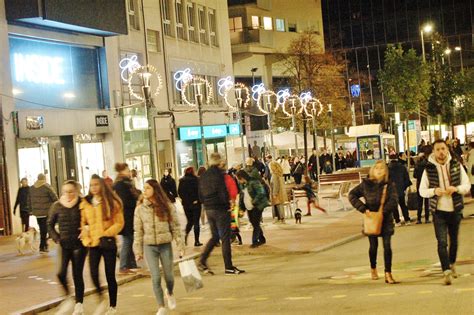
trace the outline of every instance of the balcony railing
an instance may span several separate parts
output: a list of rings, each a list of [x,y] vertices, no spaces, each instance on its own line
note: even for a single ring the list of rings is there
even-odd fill
[[[245,29],[239,32],[235,31],[230,33],[231,39],[231,45],[247,44],[251,44],[253,43],[268,47],[273,47],[273,31],[269,30],[257,29]]]

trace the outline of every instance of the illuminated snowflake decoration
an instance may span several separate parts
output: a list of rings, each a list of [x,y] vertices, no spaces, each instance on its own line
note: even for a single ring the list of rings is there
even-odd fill
[[[124,58],[120,61],[119,66],[121,70],[121,77],[123,81],[128,82],[127,76],[126,78],[127,73],[131,73],[141,66],[139,62],[136,60],[138,59],[137,55],[134,55],[129,58]]]
[[[295,116],[302,113],[304,109],[304,106],[300,99],[298,95],[291,95],[287,97],[286,97],[282,105],[281,103],[280,105],[284,114],[290,117]]]
[[[228,95],[233,88],[235,93],[235,98],[242,100],[242,107],[245,108],[247,107],[250,101],[250,92],[249,88],[245,85],[241,83],[234,83],[234,82],[229,75],[228,77],[220,79],[218,82],[218,91],[221,96],[223,96],[225,102],[231,111],[235,111],[238,110],[238,107],[233,105],[229,102]]]
[[[142,101],[146,100],[142,94],[143,93],[136,93],[133,87],[132,82],[135,76],[140,76],[146,73],[150,73],[152,77],[156,78],[157,82],[156,87],[152,92],[152,96],[157,96],[162,88],[163,86],[163,81],[161,76],[156,68],[151,65],[146,66],[142,66],[134,67],[132,71],[130,72],[128,80],[127,79],[128,84],[128,88],[130,95]]]
[[[196,106],[198,105],[196,100],[195,99],[194,103],[189,100],[186,95],[186,91],[190,84],[195,85],[204,85],[207,91],[207,97],[205,101],[206,105],[210,105],[212,103],[213,97],[213,91],[212,86],[207,80],[203,78],[198,76],[192,75],[192,79],[189,79],[185,80],[181,86],[181,92],[182,98],[184,103],[190,106]]]
[[[283,109],[283,106],[287,98],[291,96],[289,89],[283,89],[285,90],[281,90],[276,93],[277,97],[277,102],[278,106],[282,107]]]

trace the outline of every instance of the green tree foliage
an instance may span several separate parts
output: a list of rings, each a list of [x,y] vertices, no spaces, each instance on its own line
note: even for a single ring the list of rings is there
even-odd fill
[[[456,80],[458,83],[458,91],[459,95],[455,99],[454,103],[456,110],[456,114],[455,121],[458,123],[463,123],[468,122],[474,120],[474,68],[468,68],[464,73],[464,75],[460,73],[457,75]]]
[[[379,88],[383,91],[385,95],[396,107],[398,111],[405,114],[406,119],[410,113],[415,113],[428,99],[430,95],[430,87],[429,72],[427,66],[423,64],[421,58],[417,56],[413,48],[405,52],[400,44],[396,47],[391,45],[385,50],[385,61],[384,68],[379,71]]]

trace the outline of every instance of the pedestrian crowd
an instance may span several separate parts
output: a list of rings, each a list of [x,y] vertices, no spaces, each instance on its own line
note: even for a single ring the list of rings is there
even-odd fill
[[[144,258],[151,272],[152,285],[158,306],[158,314],[165,314],[166,308],[175,309],[172,240],[182,258],[192,230],[194,237],[194,246],[203,248],[197,267],[203,274],[215,274],[208,264],[208,259],[215,247],[221,247],[225,275],[238,275],[246,272],[233,264],[231,244],[242,245],[239,226],[245,211],[253,230],[250,247],[255,249],[267,243],[261,224],[264,208],[271,207],[275,225],[285,223],[284,205],[289,201],[285,185],[292,176],[297,188],[304,190],[308,201],[307,215],[311,215],[311,205],[326,213],[319,205],[313,185],[317,175],[314,171],[319,165],[320,173],[332,173],[334,160],[336,170],[353,167],[356,159],[352,153],[339,151],[334,159],[325,149],[320,156],[314,150],[307,164],[303,157],[288,158],[283,156],[275,160],[268,154],[262,162],[258,157],[246,159],[245,165],[235,165],[229,168],[219,153],[211,153],[207,168],[201,167],[196,174],[193,167],[187,167],[177,185],[170,169],[165,170],[162,180],[148,179],[142,187],[135,173],[124,163],[115,164],[116,179],[112,180],[104,170],[101,176],[93,175],[90,180],[89,190],[86,196],[81,195],[81,187],[77,182],[69,180],[63,183],[59,200],[43,174],[38,174],[38,179],[30,188],[26,179],[22,179],[15,206],[20,208],[20,216],[25,230],[29,229],[29,215],[33,214],[37,219],[41,237],[40,252],[48,252],[47,235],[59,246],[60,257],[58,278],[68,296],[67,268],[71,261],[75,298],[67,298],[58,311],[64,313],[73,308],[73,314],[83,314],[84,281],[83,268],[88,254],[91,278],[102,300],[96,310],[96,314],[115,314],[117,303],[116,259],[118,253],[117,236],[121,235],[119,274],[134,274],[139,268],[138,263]],[[437,140],[432,145],[421,143],[419,156],[415,159],[414,176],[417,183],[414,198],[418,208],[416,223],[422,224],[423,207],[425,211],[425,223],[430,223],[431,212],[445,284],[450,284],[457,275],[455,269],[458,233],[464,205],[462,196],[474,189],[474,143],[470,143],[470,151],[465,154],[455,144],[449,145],[443,140]],[[390,284],[397,283],[392,276],[392,259],[391,238],[397,226],[410,224],[411,220],[405,200],[406,191],[412,186],[406,162],[406,154],[390,154],[390,162],[378,161],[371,168],[368,177],[349,192],[349,201],[359,212],[369,215],[373,212],[382,212],[381,231],[375,235],[369,235],[369,254],[372,280],[378,279],[376,256],[380,236],[384,248],[385,282]],[[99,265],[103,258],[109,297],[108,304],[103,297],[99,276]],[[187,222],[183,233],[179,224],[175,202],[180,197]],[[205,245],[199,239],[204,217],[208,221],[211,237]],[[161,285],[161,272],[165,280],[165,291]],[[398,207],[403,214],[400,218]]]

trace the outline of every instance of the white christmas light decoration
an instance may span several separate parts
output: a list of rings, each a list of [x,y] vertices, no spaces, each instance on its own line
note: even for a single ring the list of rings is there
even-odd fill
[[[142,101],[145,99],[142,95],[142,93],[137,93],[134,91],[132,82],[134,77],[138,75],[142,75],[149,74],[150,78],[154,76],[157,80],[158,82],[152,94],[152,96],[154,96],[158,95],[163,86],[163,81],[161,75],[160,75],[155,67],[151,65],[147,65],[149,66],[140,66],[136,67],[130,72],[128,80],[128,87],[130,95]]]

